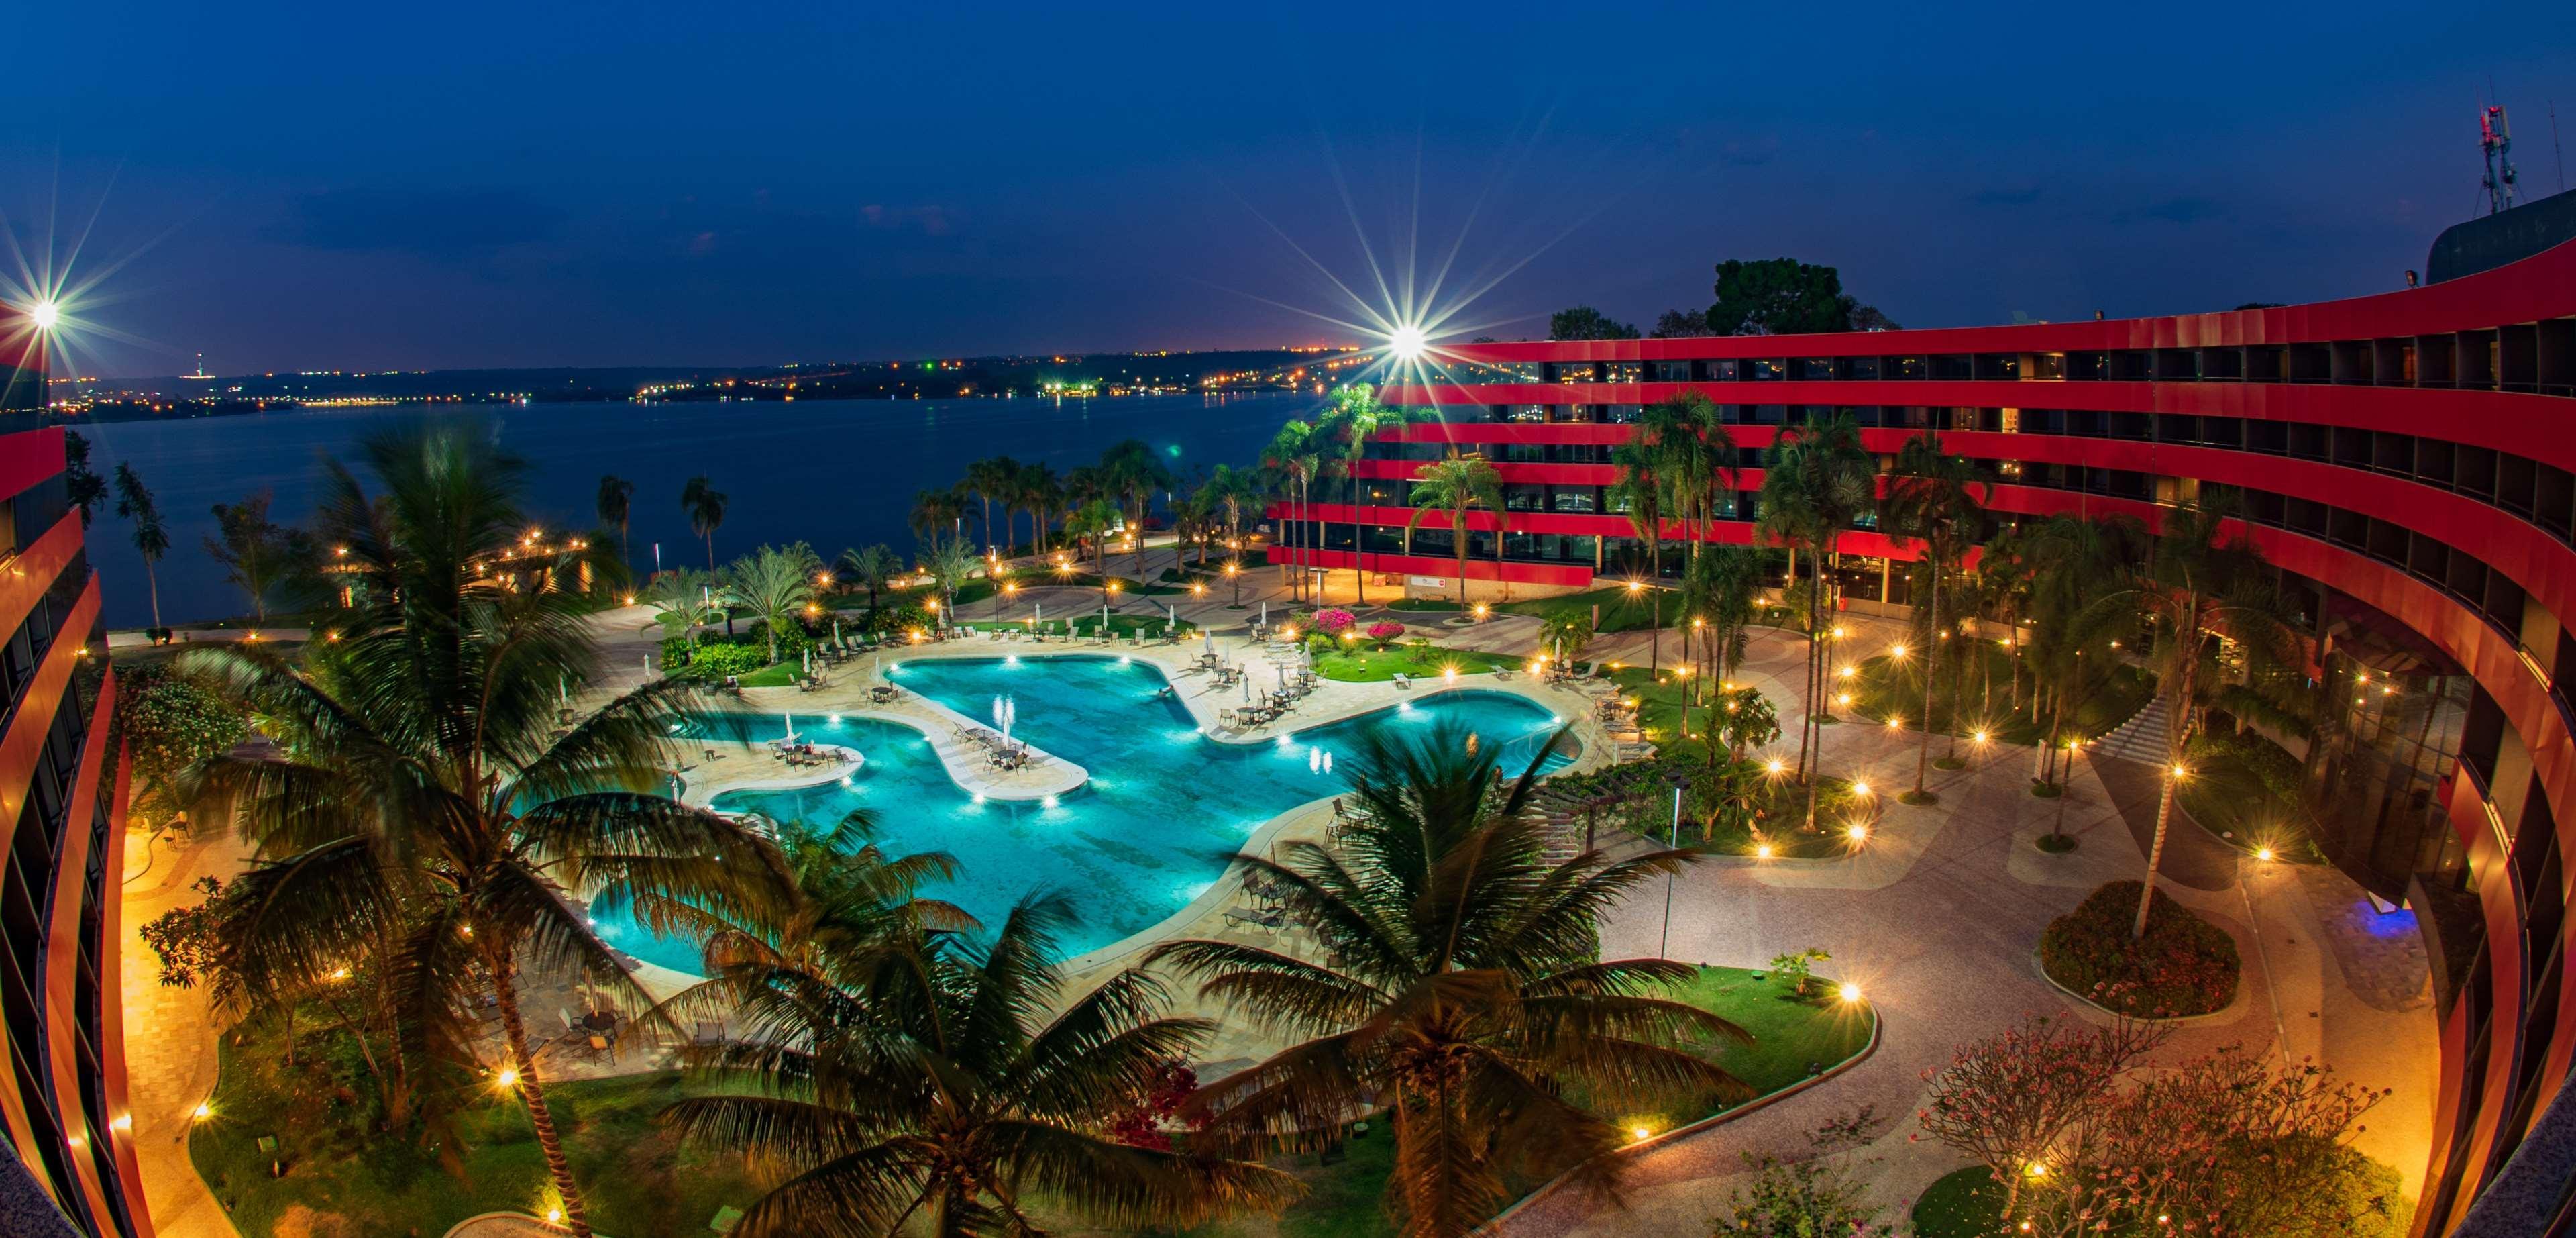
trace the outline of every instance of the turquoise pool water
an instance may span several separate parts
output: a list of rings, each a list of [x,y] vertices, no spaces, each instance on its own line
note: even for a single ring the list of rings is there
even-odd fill
[[[1018,712],[1013,734],[1088,769],[1092,781],[1050,805],[977,800],[954,783],[922,733],[896,723],[801,714],[793,720],[799,734],[860,749],[867,760],[848,783],[781,791],[747,790],[719,794],[714,805],[829,829],[855,807],[872,808],[890,852],[949,851],[963,867],[960,879],[926,891],[995,924],[1029,890],[1046,886],[1068,895],[1081,916],[1063,944],[1068,955],[1088,951],[1151,927],[1205,891],[1252,832],[1279,812],[1347,790],[1354,742],[1365,730],[1415,729],[1453,718],[1503,748],[1504,768],[1517,775],[1556,723],[1546,708],[1513,694],[1471,689],[1448,690],[1253,746],[1220,743],[1202,734],[1181,702],[1157,696],[1166,681],[1154,666],[1106,655],[1039,658],[929,659],[888,667],[892,680],[969,718],[989,720],[994,696],[1010,697]],[[655,939],[628,921],[603,915],[600,930],[613,945],[656,964],[694,972],[699,961],[693,943]],[[782,716],[748,717],[746,738],[764,742],[785,732]],[[1336,754],[1335,773],[1309,772],[1310,750]]]

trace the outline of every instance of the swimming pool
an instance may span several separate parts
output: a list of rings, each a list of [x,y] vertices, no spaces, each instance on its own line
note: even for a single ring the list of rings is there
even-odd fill
[[[1206,891],[1256,828],[1283,811],[1346,791],[1352,769],[1344,762],[1331,774],[1310,771],[1310,750],[1335,753],[1346,763],[1361,733],[1383,727],[1414,729],[1453,719],[1502,747],[1503,768],[1517,775],[1557,721],[1544,706],[1509,693],[1468,688],[1430,692],[1415,700],[1251,745],[1221,743],[1203,734],[1182,702],[1158,695],[1167,681],[1152,664],[1111,656],[1071,655],[1038,658],[922,659],[888,668],[894,682],[970,718],[987,719],[995,695],[1015,701],[1015,736],[1088,769],[1092,781],[1051,805],[980,800],[956,785],[922,733],[900,724],[860,718],[795,717],[798,734],[860,749],[866,761],[848,781],[801,789],[730,791],[715,796],[715,807],[829,828],[858,806],[878,813],[881,839],[890,852],[948,851],[961,863],[960,878],[925,890],[993,924],[1029,889],[1048,886],[1070,897],[1081,918],[1062,943],[1068,955],[1095,949],[1151,927]],[[612,944],[655,964],[693,972],[700,962],[693,943],[655,939],[622,917],[601,916],[600,932]],[[779,715],[740,719],[753,742],[778,738],[788,724]]]

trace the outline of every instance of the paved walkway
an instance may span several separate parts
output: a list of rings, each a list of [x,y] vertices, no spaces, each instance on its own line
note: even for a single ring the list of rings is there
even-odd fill
[[[232,1238],[236,1230],[193,1167],[186,1149],[195,1107],[213,1093],[217,1072],[216,1027],[202,988],[181,989],[158,984],[158,960],[139,937],[138,926],[169,910],[203,901],[191,883],[205,874],[228,880],[239,869],[248,849],[226,834],[174,851],[165,836],[129,834],[122,916],[121,979],[130,1111],[136,1116],[133,1138],[147,1206],[161,1238]]]

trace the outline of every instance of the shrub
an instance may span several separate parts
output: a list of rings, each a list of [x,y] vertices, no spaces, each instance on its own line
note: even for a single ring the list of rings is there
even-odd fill
[[[1327,635],[1336,636],[1355,625],[1356,618],[1350,611],[1338,608],[1327,608],[1317,612],[1312,620],[1315,630]]]
[[[752,672],[768,665],[765,641],[745,635],[729,641],[722,638],[703,639],[693,646],[681,638],[666,639],[662,648],[664,673],[706,679],[715,679]]]
[[[2153,898],[2145,937],[2135,941],[2129,937],[2141,886],[2137,881],[2114,881],[2099,888],[2077,908],[2051,922],[2042,935],[2040,950],[2044,971],[2059,984],[2106,1007],[2132,1016],[2177,1017],[2209,1013],[2224,1008],[2234,999],[2241,963],[2232,937],[2157,890]]]
[[[135,793],[131,812],[142,820],[160,820],[173,816],[180,806],[173,797],[171,780],[184,768],[199,758],[229,749],[247,737],[248,727],[241,709],[215,693],[162,667],[136,667],[123,677],[113,719],[131,754]]]
[[[1370,625],[1366,630],[1366,636],[1378,650],[1383,650],[1404,635],[1407,629],[1402,623],[1390,621],[1380,621]]]

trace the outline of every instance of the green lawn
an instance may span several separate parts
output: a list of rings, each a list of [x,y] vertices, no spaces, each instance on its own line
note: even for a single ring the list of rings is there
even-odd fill
[[[1316,656],[1316,672],[1321,678],[1346,682],[1386,682],[1399,672],[1418,680],[1439,680],[1445,667],[1455,666],[1461,676],[1489,673],[1497,669],[1517,670],[1526,665],[1524,659],[1514,656],[1433,646],[1423,655],[1400,643],[1385,650],[1373,650],[1363,645],[1346,647]]]
[[[1915,1238],[1988,1238],[2002,1230],[2001,1213],[2005,1190],[1984,1166],[1970,1166],[1945,1175],[1926,1188],[1913,1206],[1911,1217]]]
[[[737,683],[743,687],[766,687],[793,686],[801,674],[801,663],[783,662],[738,676]]]
[[[1702,967],[1696,977],[1673,990],[1680,999],[1716,1013],[1753,1035],[1750,1045],[1729,1040],[1697,1046],[1752,1089],[1758,1099],[1809,1078],[1811,1066],[1826,1070],[1859,1053],[1869,1043],[1875,1016],[1867,1006],[1849,1007],[1833,997],[1838,983],[1821,977],[1811,984],[1811,999],[1796,999],[1785,983],[1754,978],[1762,973],[1736,968]],[[1382,1118],[1367,1136],[1348,1143],[1348,1160],[1324,1167],[1313,1154],[1271,1162],[1306,1182],[1310,1193],[1276,1223],[1245,1221],[1206,1227],[1192,1234],[1238,1238],[1272,1234],[1309,1238],[1355,1238],[1394,1233],[1383,1211],[1384,1190],[1392,1168],[1393,1140]],[[1600,1115],[1625,1127],[1642,1126],[1657,1133],[1726,1108],[1712,1098],[1680,1098],[1662,1105],[1604,1111]],[[1534,1190],[1544,1179],[1513,1184],[1518,1191]]]
[[[2241,736],[2218,733],[2195,737],[2188,747],[2185,762],[2192,774],[2182,784],[2178,799],[2184,811],[2213,837],[2247,852],[2269,847],[2276,859],[2301,862],[2323,862],[2302,822],[2304,813],[2295,796],[2301,763],[2278,745],[2250,731]]]
[[[1955,702],[1945,690],[1933,718],[1936,731],[1970,733],[1983,726],[2000,742],[2027,745],[2038,741],[2047,719],[2033,719],[2027,706],[2014,710],[2011,690],[2013,659],[2001,649],[1979,642],[1972,646],[1986,663],[1969,674],[1965,691]],[[1924,711],[1919,650],[1900,662],[1883,653],[1858,661],[1855,676],[1833,679],[1835,693],[1849,692],[1855,697],[1850,711],[1874,723],[1895,715],[1911,727],[1920,726]],[[2075,710],[2074,725],[2089,737],[2104,734],[2135,713],[2153,694],[2153,681],[2134,667],[2122,663],[2112,674],[2110,682]]]
[[[227,1040],[213,1119],[199,1126],[190,1142],[190,1157],[241,1233],[253,1238],[291,1234],[439,1235],[465,1217],[499,1208],[544,1213],[550,1187],[533,1131],[517,1102],[498,1098],[474,1105],[458,1124],[461,1177],[441,1167],[439,1152],[358,1132],[338,1120],[339,1098],[329,1087],[296,1096],[281,1091],[273,1043],[235,1050]],[[625,1238],[702,1232],[719,1206],[746,1206],[760,1194],[737,1160],[683,1149],[654,1122],[654,1114],[691,1091],[675,1071],[552,1086],[547,1095],[596,1229]],[[264,1135],[277,1138],[274,1153],[258,1147]],[[283,1177],[270,1176],[273,1159],[286,1166]],[[331,1227],[328,1217],[345,1218],[347,1229]]]

